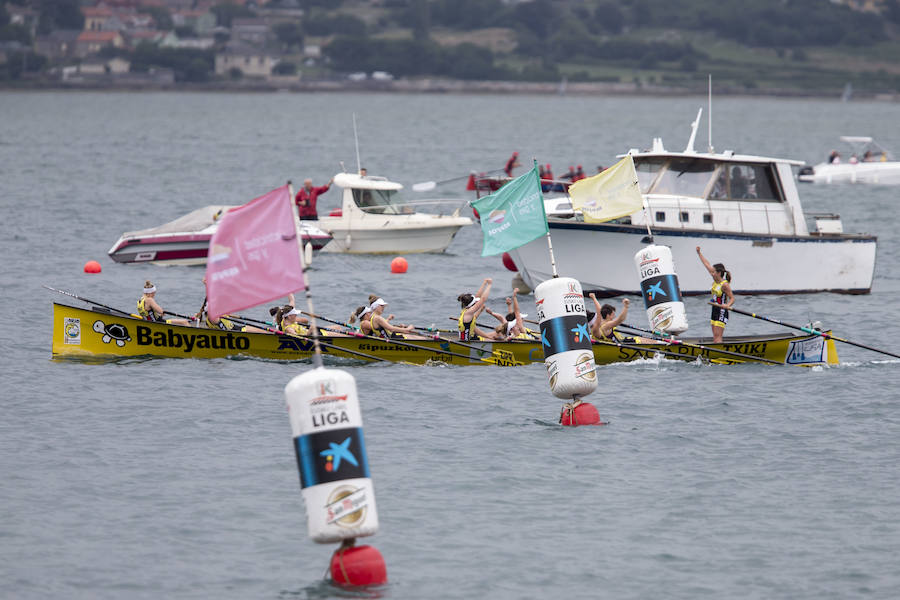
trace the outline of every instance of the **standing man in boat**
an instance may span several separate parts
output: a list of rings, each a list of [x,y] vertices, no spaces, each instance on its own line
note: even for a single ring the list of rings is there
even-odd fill
[[[318,220],[316,204],[319,195],[328,191],[333,181],[333,177],[325,186],[313,187],[311,178],[304,179],[304,186],[296,193],[295,202],[298,208],[298,212],[300,220]]]

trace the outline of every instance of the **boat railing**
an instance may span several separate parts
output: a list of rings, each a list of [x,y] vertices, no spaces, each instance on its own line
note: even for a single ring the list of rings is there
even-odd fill
[[[405,201],[394,201],[389,204],[378,205],[374,206],[357,206],[361,211],[372,214],[407,215],[417,212],[417,207],[449,207],[436,211],[420,211],[426,214],[433,214],[439,216],[443,216],[446,214],[458,215],[461,210],[466,204],[467,200],[463,198],[448,198],[444,199],[429,199]]]

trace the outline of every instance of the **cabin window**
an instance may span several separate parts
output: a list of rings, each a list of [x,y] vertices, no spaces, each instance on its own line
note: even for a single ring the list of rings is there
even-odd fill
[[[366,212],[385,214],[400,214],[403,212],[412,212],[402,210],[398,204],[400,201],[396,192],[392,190],[360,189],[352,189],[353,198],[356,205]]]
[[[647,193],[665,161],[665,159],[641,159],[635,161],[635,167],[640,187],[641,193]]]
[[[665,222],[665,218],[666,216],[664,211],[657,211],[655,215],[655,220],[658,222]]]
[[[664,171],[660,174],[650,191],[650,193],[703,198],[705,193],[707,186],[713,175],[716,165],[711,161],[692,158],[677,158],[671,160]]]
[[[681,211],[680,214],[680,222],[685,223],[689,222],[689,213],[686,211]]]
[[[780,201],[777,192],[776,177],[773,165],[757,164],[723,163],[719,168],[715,185],[709,195],[709,199],[724,200],[755,200]]]
[[[712,217],[711,213],[703,213],[703,223],[707,224],[711,224],[712,222]]]

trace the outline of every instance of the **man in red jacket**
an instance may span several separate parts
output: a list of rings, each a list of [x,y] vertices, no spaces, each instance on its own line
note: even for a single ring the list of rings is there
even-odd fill
[[[295,198],[295,202],[298,208],[299,218],[302,220],[318,220],[316,205],[317,201],[319,195],[328,191],[333,180],[333,177],[326,185],[318,187],[313,187],[311,178],[304,179],[304,185],[298,192]]]

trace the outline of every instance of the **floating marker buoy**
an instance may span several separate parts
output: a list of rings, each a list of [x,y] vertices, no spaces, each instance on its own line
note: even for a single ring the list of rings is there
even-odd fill
[[[386,565],[382,555],[376,548],[367,545],[359,546],[343,545],[332,555],[330,569],[332,579],[337,585],[356,586],[381,585],[387,583]]]
[[[408,263],[406,259],[402,257],[395,257],[391,262],[390,268],[392,273],[403,273],[407,272],[408,267]]]
[[[85,264],[83,269],[85,273],[95,274],[101,272],[101,266],[98,261],[92,260],[88,260]]]
[[[606,425],[607,423],[602,421],[595,406],[586,402],[567,404],[563,406],[560,418],[561,425],[566,426],[597,425]]]
[[[307,242],[304,248],[304,252],[303,257],[304,268],[308,267],[311,265],[313,254],[313,248],[310,242]]]
[[[319,367],[293,378],[284,389],[291,424],[303,498],[305,501],[309,536],[317,543],[338,542],[376,533],[379,527],[373,487],[366,454],[355,379],[345,371]]]
[[[535,300],[540,326],[542,345],[552,393],[557,397],[568,399],[586,396],[597,388],[597,376],[581,284],[575,278],[559,277],[541,282],[534,291]]]
[[[502,255],[502,261],[504,266],[510,271],[517,272],[518,268],[510,255],[506,251]]]
[[[652,329],[674,334],[678,334],[688,329],[688,324],[684,304],[681,298],[678,280],[671,251],[668,246],[650,245],[635,253],[634,261],[639,273],[647,317]]]

